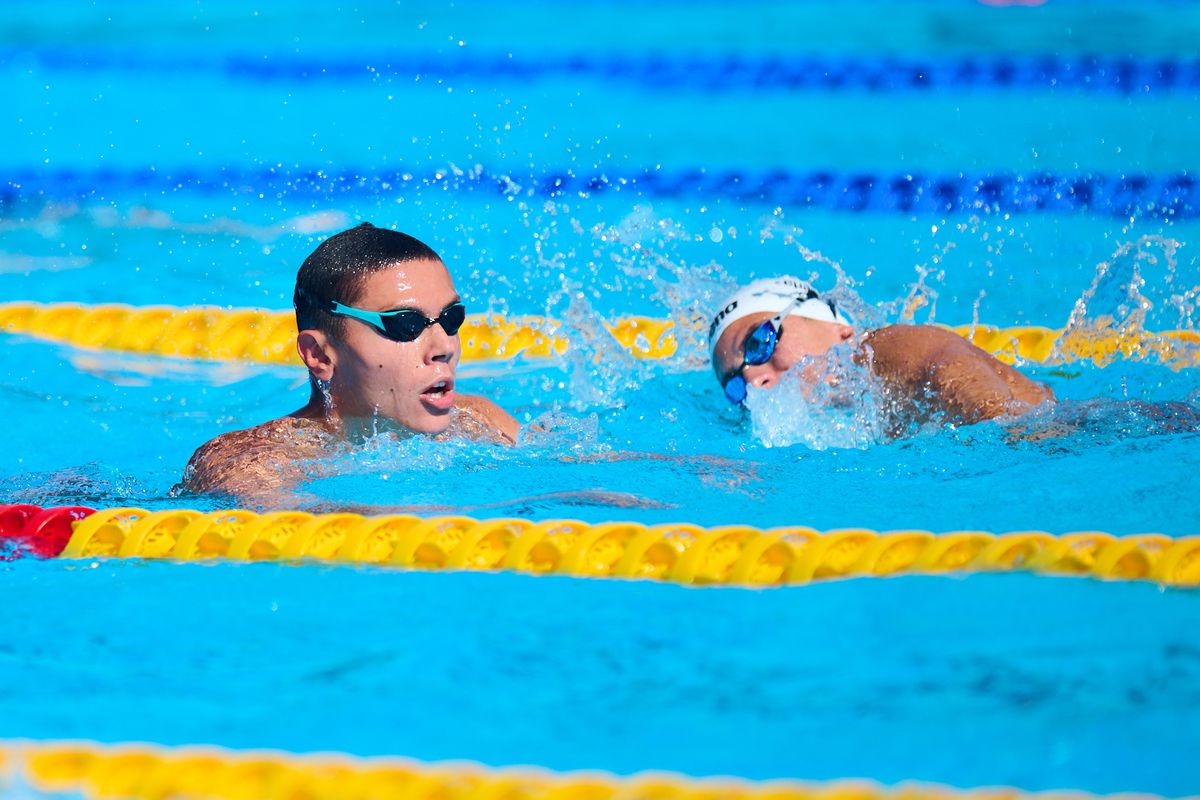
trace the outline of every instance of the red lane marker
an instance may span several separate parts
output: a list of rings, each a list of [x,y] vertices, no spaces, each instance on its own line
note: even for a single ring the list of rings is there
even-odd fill
[[[15,538],[21,534],[30,518],[43,510],[40,506],[26,504],[9,504],[0,506],[0,538]]]
[[[0,506],[0,562],[12,561],[24,555],[25,549],[22,545],[22,534],[29,520],[44,509],[38,506],[27,504],[5,504]]]
[[[40,558],[53,558],[59,556],[72,536],[72,523],[95,513],[95,509],[79,506],[68,506],[45,509],[33,516],[28,522],[20,537],[29,553]]]

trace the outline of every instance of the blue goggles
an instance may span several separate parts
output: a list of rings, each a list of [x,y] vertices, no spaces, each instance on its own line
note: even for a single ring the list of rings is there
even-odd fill
[[[796,308],[811,300],[819,300],[817,293],[810,290],[806,295],[797,297],[786,307],[772,318],[762,323],[749,333],[742,346],[743,358],[741,366],[723,380],[722,385],[726,397],[731,404],[740,405],[746,401],[748,387],[743,373],[746,366],[757,366],[765,364],[773,357],[782,328],[783,321]],[[838,319],[836,308],[832,300],[820,300],[826,305],[834,319]],[[802,312],[800,316],[809,316]]]
[[[390,340],[398,342],[413,342],[428,328],[439,323],[449,336],[455,336],[467,318],[463,303],[457,301],[445,307],[435,319],[426,318],[423,313],[414,309],[402,309],[394,311],[380,312],[367,311],[346,306],[333,300],[327,310],[332,314],[351,317],[367,323],[381,335]]]
[[[743,360],[738,369],[723,381],[724,394],[731,404],[740,405],[747,399],[747,383],[742,371],[748,366],[758,366],[767,363],[773,356],[781,329],[784,312],[757,326],[746,338],[743,345]]]

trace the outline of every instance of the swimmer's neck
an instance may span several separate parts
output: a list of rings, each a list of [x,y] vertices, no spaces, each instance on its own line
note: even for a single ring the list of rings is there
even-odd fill
[[[288,415],[289,418],[311,421],[317,423],[328,433],[352,442],[361,442],[382,433],[388,433],[404,438],[419,434],[384,416],[377,414],[365,417],[350,417],[339,414],[334,404],[326,399],[325,395],[315,389],[306,405]]]
[[[286,416],[290,418],[308,420],[319,422],[330,428],[340,428],[340,418],[332,404],[323,393],[314,388],[307,403],[299,409]]]

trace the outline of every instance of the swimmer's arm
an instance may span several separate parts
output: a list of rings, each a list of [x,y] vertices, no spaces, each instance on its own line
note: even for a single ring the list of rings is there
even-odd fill
[[[495,435],[501,443],[515,444],[520,427],[517,420],[488,398],[476,395],[467,395],[459,394],[456,399],[456,405],[466,424],[460,426],[463,434],[470,436],[477,435],[479,426]]]
[[[305,510],[315,513],[352,513],[369,516],[404,514],[430,515],[447,514],[459,515],[480,512],[493,512],[500,509],[515,513],[523,509],[540,509],[552,505],[617,508],[662,509],[675,507],[632,494],[595,489],[544,493],[473,505],[411,505],[343,504],[320,502],[305,506]]]
[[[996,418],[1009,413],[1013,395],[1006,382],[988,362],[992,357],[982,351],[978,353],[957,351],[938,355],[929,366],[929,382],[935,402],[953,419],[967,423],[972,423]]]
[[[952,331],[940,328],[922,327],[930,346],[926,354],[922,372],[931,391],[933,401],[954,420],[972,423],[1020,413],[1022,409],[1053,398],[1053,393],[1045,386],[1029,379],[1016,370]]]
[[[295,448],[282,445],[266,444],[250,430],[230,432],[217,437],[196,450],[185,469],[180,489],[190,493],[224,495],[238,501],[261,505],[273,505],[291,496],[290,492],[302,481],[312,477],[304,472],[297,459]]]
[[[890,385],[918,398],[923,395],[941,411],[957,422],[972,423],[1004,415],[1012,398],[1012,390],[994,367],[999,364],[992,356],[951,331],[930,326],[891,326],[869,333],[865,343],[873,350],[873,370]]]

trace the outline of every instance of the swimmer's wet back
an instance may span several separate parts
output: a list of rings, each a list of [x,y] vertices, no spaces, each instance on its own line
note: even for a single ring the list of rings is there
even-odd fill
[[[634,794],[957,796],[990,785],[1012,798],[1044,790],[1179,797],[1195,794],[1197,563],[1198,278],[1194,63],[1200,11],[1178,2],[997,4],[975,2],[839,3],[569,3],[339,4],[99,7],[70,1],[0,7],[8,117],[0,153],[0,415],[0,581],[9,604],[0,664],[0,796],[177,797],[360,796]]]

